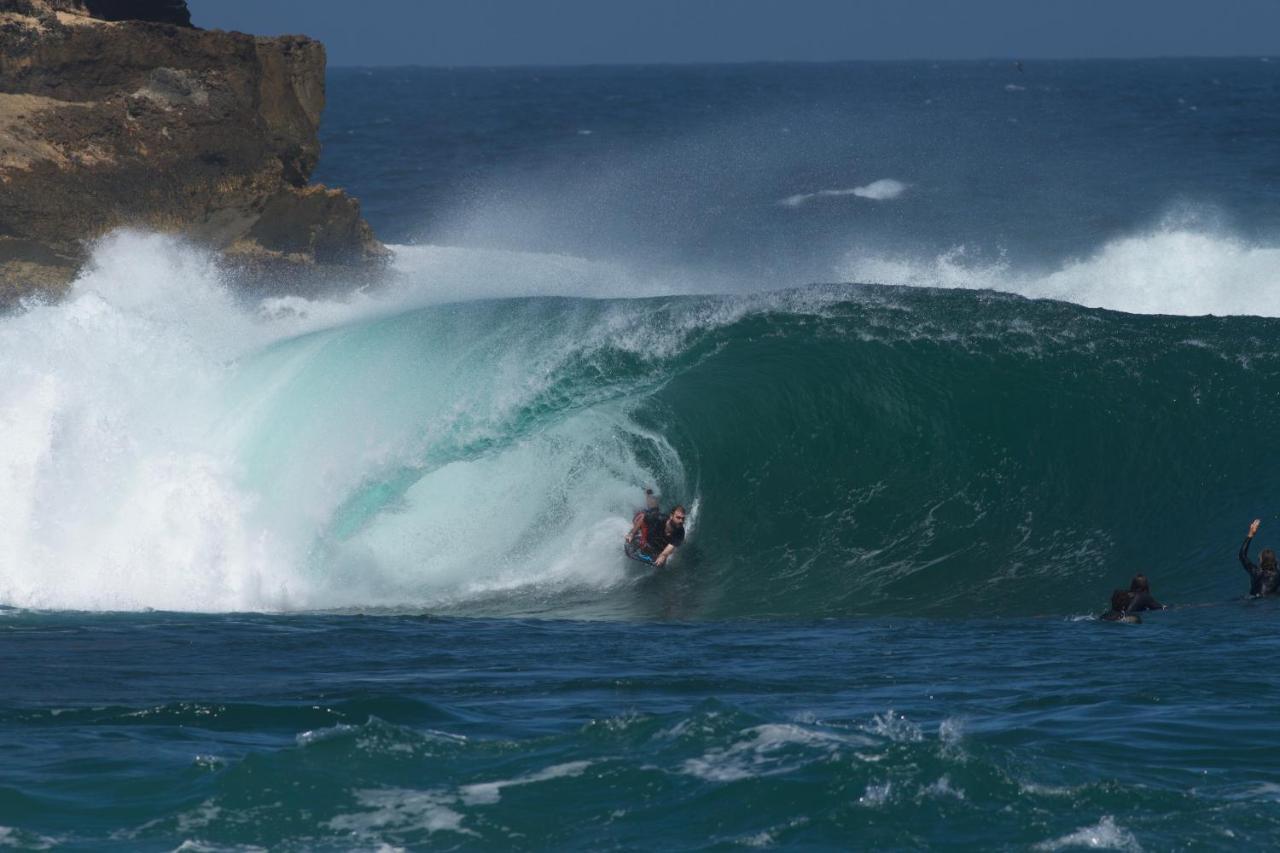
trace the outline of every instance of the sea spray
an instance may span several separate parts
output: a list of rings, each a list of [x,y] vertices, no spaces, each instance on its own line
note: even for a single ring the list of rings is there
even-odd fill
[[[1041,270],[959,246],[931,258],[886,255],[862,251],[852,252],[834,269],[837,279],[922,287],[984,289],[1015,293],[1034,298],[1058,299],[1086,306],[1143,314],[1280,316],[1280,244],[1245,240],[1228,234],[1167,224],[1149,232],[1114,238],[1084,257],[1070,259]]]

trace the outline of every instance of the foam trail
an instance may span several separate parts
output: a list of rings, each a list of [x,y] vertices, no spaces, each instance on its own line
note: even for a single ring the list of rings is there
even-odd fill
[[[1063,263],[1056,269],[1040,272],[1015,269],[1006,260],[990,261],[977,260],[962,246],[928,260],[851,253],[837,268],[836,275],[844,280],[924,287],[987,289],[1139,314],[1280,316],[1280,247],[1252,244],[1236,238],[1185,228],[1170,227],[1110,241],[1088,257]]]
[[[840,197],[852,196],[877,201],[891,200],[899,197],[907,190],[907,185],[895,179],[880,179],[863,186],[845,189],[826,189],[811,193],[795,194],[784,199],[779,203],[787,207],[799,207],[817,198]]]

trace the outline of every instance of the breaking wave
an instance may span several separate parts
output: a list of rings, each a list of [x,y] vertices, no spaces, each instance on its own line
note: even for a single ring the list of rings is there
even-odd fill
[[[992,260],[961,246],[930,259],[879,256],[865,253],[850,254],[837,268],[837,279],[924,287],[986,289],[1140,314],[1280,316],[1280,247],[1244,241],[1236,237],[1169,225],[1144,234],[1115,238],[1093,253],[1044,270],[1019,268],[1002,259]]]
[[[1128,315],[971,289],[981,287],[1156,313],[1276,313],[1274,250],[1180,230],[1112,242],[1093,256],[1036,279],[950,257],[924,267],[851,262],[849,277],[918,286],[833,285],[755,294],[671,295],[678,287],[577,258],[422,247],[399,250],[400,282],[339,300],[249,299],[224,289],[207,257],[164,238],[124,233],[106,241],[67,301],[30,307],[0,321],[0,354],[9,370],[0,390],[0,516],[0,601],[28,608],[230,610],[383,608],[618,616],[836,615],[870,613],[1024,614],[1089,612],[1135,566],[1158,572],[1163,598],[1227,594],[1236,588],[1223,551],[1271,496],[1243,485],[1280,461],[1266,428],[1280,384],[1274,321],[1256,316],[1224,319]],[[628,571],[618,545],[642,486],[694,507],[694,530],[676,573],[653,580]]]

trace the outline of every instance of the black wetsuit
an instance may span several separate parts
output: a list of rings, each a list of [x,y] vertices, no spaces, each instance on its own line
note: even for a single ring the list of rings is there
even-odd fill
[[[1249,574],[1251,578],[1250,596],[1264,596],[1274,594],[1280,584],[1280,574],[1275,571],[1264,571],[1250,560],[1248,554],[1252,536],[1248,536],[1244,541],[1239,552],[1239,558],[1243,567]]]
[[[1124,613],[1135,613],[1143,611],[1156,610],[1162,610],[1166,607],[1157,601],[1149,592],[1141,591],[1132,594],[1130,602]]]
[[[666,517],[657,507],[643,511],[642,528],[639,545],[645,550],[650,550],[655,538],[661,535],[660,531],[665,522]]]
[[[678,548],[683,544],[685,533],[683,525],[677,527],[672,525],[668,534],[668,516],[662,514],[657,518],[658,523],[648,529],[648,535],[645,549],[657,557],[669,544]]]
[[[1123,621],[1137,623],[1141,623],[1141,618],[1135,614],[1143,611],[1162,610],[1166,607],[1161,604],[1147,591],[1121,591],[1117,590],[1112,599],[1112,607],[1098,618],[1107,621]],[[1122,600],[1126,602],[1122,609],[1114,609]]]

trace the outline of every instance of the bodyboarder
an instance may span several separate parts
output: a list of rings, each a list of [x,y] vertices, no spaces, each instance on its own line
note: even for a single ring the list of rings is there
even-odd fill
[[[1238,557],[1244,570],[1249,574],[1251,579],[1250,596],[1258,597],[1274,594],[1280,581],[1280,573],[1277,569],[1277,559],[1274,550],[1270,548],[1263,549],[1259,557],[1259,564],[1253,564],[1248,554],[1251,542],[1260,525],[1260,519],[1255,519],[1251,524],[1247,535],[1239,551]]]

